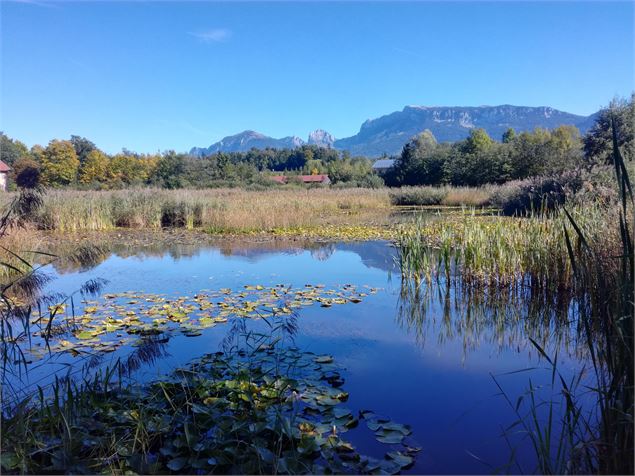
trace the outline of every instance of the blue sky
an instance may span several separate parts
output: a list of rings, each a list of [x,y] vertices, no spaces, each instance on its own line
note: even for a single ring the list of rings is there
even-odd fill
[[[355,134],[364,120],[402,109],[406,105],[546,105],[574,113],[589,115],[616,95],[627,96],[634,90],[634,4],[630,2],[539,2],[351,3],[69,2],[26,1],[1,3],[1,129],[30,145],[76,134],[88,137],[107,152],[117,152],[123,147],[141,152],[206,146],[224,137],[250,128],[274,137],[297,135],[304,138],[314,129],[323,128],[340,138]]]

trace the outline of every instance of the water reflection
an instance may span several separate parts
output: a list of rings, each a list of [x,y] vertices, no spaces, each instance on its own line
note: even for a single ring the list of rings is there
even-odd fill
[[[138,242],[134,240],[128,241],[115,240],[98,244],[103,253],[93,256],[91,263],[79,263],[75,260],[61,259],[53,264],[56,273],[63,274],[84,271],[94,268],[113,256],[124,258],[134,257],[139,260],[168,257],[175,261],[196,258],[211,247],[217,248],[223,257],[241,257],[250,263],[256,263],[269,257],[282,254],[291,256],[298,255],[308,251],[313,259],[320,261],[329,260],[336,251],[349,251],[357,254],[367,267],[392,272],[396,271],[394,247],[390,243],[383,241],[357,242],[317,242],[313,240],[293,240],[281,239],[261,241],[238,239],[215,240],[210,244],[209,239],[198,242],[182,243],[161,239],[153,243]]]
[[[400,326],[414,335],[417,343],[423,347],[430,336],[435,337],[439,346],[454,340],[460,340],[465,357],[485,343],[501,352],[505,350],[528,351],[532,349],[531,338],[543,348],[563,349],[571,357],[582,358],[584,346],[579,345],[580,330],[576,321],[572,319],[574,313],[572,300],[545,300],[543,295],[537,296],[525,291],[505,292],[490,290],[476,290],[452,280],[416,284],[405,282],[401,283],[396,319]]]

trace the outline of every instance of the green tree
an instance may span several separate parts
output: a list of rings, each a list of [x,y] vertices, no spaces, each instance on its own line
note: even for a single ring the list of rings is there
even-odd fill
[[[111,178],[110,171],[110,161],[109,157],[98,149],[92,149],[87,155],[80,167],[79,176],[79,182],[86,184],[97,182],[106,182]]]
[[[461,151],[465,154],[477,154],[485,151],[495,143],[488,134],[485,129],[478,128],[476,129],[471,129],[468,138],[461,143]]]
[[[549,143],[551,156],[551,160],[546,163],[544,172],[548,173],[574,169],[582,164],[583,160],[583,145],[579,129],[577,127],[569,125],[562,125],[551,131]]]
[[[37,144],[33,146],[32,147],[29,152],[29,156],[36,162],[41,165],[43,161],[44,153],[44,148],[40,145]]]
[[[629,102],[624,99],[615,99],[606,107],[599,112],[594,124],[583,139],[585,157],[590,168],[599,164],[611,163],[613,151],[611,125],[614,121],[618,145],[625,159],[631,161],[635,156],[634,132],[635,124],[635,94],[633,94]]]
[[[146,183],[152,175],[158,159],[153,156],[146,156],[135,154],[125,150],[121,153],[116,155],[110,160],[110,175],[115,184],[118,182],[126,185]]]
[[[42,179],[44,184],[53,186],[60,185],[67,185],[72,183],[76,180],[79,167],[79,161],[72,143],[68,141],[52,140],[44,150],[42,158]]]
[[[409,185],[436,184],[441,182],[443,178],[443,160],[440,160],[441,156],[435,153],[438,147],[438,143],[430,130],[426,130],[414,137],[403,147],[401,155],[397,158],[393,167],[386,176],[387,183],[394,185]]]
[[[97,149],[94,143],[87,139],[76,135],[71,135],[70,143],[72,143],[78,158],[80,160],[80,164],[84,163],[90,153],[91,152]]]
[[[181,188],[184,184],[185,160],[183,156],[170,151],[162,156],[158,161],[157,165],[152,178],[152,181],[163,187],[171,189],[177,188]]]
[[[547,166],[550,160],[553,160],[551,142],[551,135],[549,131],[545,129],[538,128],[531,132],[521,132],[510,144],[511,148],[509,152],[511,165],[511,179],[522,179],[542,174],[547,170]]]
[[[491,144],[485,146],[486,142],[480,142],[480,146],[475,146],[466,147],[464,142],[459,142],[452,147],[446,165],[446,174],[451,184],[459,186],[478,186],[490,183],[502,183],[510,178],[510,168],[506,145],[492,141]],[[470,150],[473,152],[464,152]]]
[[[513,141],[516,136],[516,131],[512,128],[508,128],[504,133],[502,137],[502,142],[506,144],[507,144]]]
[[[25,144],[17,140],[11,139],[0,131],[0,159],[8,165],[11,166],[19,159],[28,155],[29,151]]]

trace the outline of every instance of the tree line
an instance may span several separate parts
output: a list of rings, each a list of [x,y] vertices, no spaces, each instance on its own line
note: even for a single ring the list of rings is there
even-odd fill
[[[383,181],[372,172],[372,160],[364,157],[352,157],[347,153],[308,144],[296,149],[253,149],[247,152],[217,153],[200,158],[172,151],[156,154],[138,154],[124,149],[120,154],[110,155],[98,149],[92,141],[78,136],[71,136],[70,140],[51,140],[46,147],[37,145],[29,149],[25,144],[0,133],[0,159],[11,167],[13,182],[19,186],[32,186],[38,184],[53,187],[66,187],[106,189],[143,185],[150,185],[168,188],[227,186],[254,184],[273,187],[273,183],[268,176],[275,173],[296,174],[328,174],[332,183],[340,183],[356,186],[376,187],[383,185]]]
[[[628,100],[615,100],[599,112],[594,125],[583,137],[575,126],[563,125],[552,130],[540,129],[518,133],[510,128],[498,141],[491,138],[484,129],[473,129],[466,139],[453,143],[438,143],[430,131],[426,130],[411,139],[394,159],[394,166],[380,176],[372,172],[372,160],[365,157],[351,157],[348,152],[308,145],[293,149],[253,149],[247,152],[217,153],[201,158],[171,151],[155,154],[139,154],[125,150],[112,156],[98,149],[93,142],[83,137],[71,136],[70,140],[51,140],[46,147],[36,145],[29,149],[25,144],[0,133],[0,159],[12,168],[12,183],[21,186],[40,184],[53,187],[79,187],[99,189],[118,188],[139,185],[150,185],[167,188],[249,185],[274,186],[268,175],[275,173],[296,174],[328,174],[332,183],[348,186],[378,187],[384,184],[391,186],[452,184],[458,186],[476,186],[560,173],[567,170],[593,167],[609,161],[612,148],[611,121],[616,125],[618,145],[623,149],[625,158],[632,161],[635,111],[633,96]]]
[[[517,133],[509,128],[498,141],[493,140],[484,129],[473,129],[465,140],[450,144],[437,142],[429,130],[424,131],[409,141],[395,160],[394,166],[384,174],[385,183],[390,186],[415,185],[434,185],[449,184],[459,186],[477,186],[492,183],[502,183],[512,180],[520,180],[535,176],[556,175],[571,169],[588,169],[610,161],[612,147],[611,120],[616,124],[618,146],[624,150],[625,158],[630,161],[633,157],[633,123],[635,116],[634,100],[632,96],[630,101],[616,100],[600,111],[592,128],[582,137],[577,127],[564,125],[551,130],[538,128],[533,131]]]

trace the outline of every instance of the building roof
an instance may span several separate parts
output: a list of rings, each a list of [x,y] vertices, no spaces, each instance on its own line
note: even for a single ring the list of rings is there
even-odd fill
[[[376,170],[388,169],[394,166],[395,159],[381,159],[376,161],[375,161],[372,166],[373,169]]]
[[[299,179],[306,183],[318,182],[319,183],[329,180],[329,179],[328,175],[324,174],[318,174],[316,175],[303,175],[299,176]]]
[[[9,172],[11,169],[7,164],[0,160],[0,173],[7,172]]]

